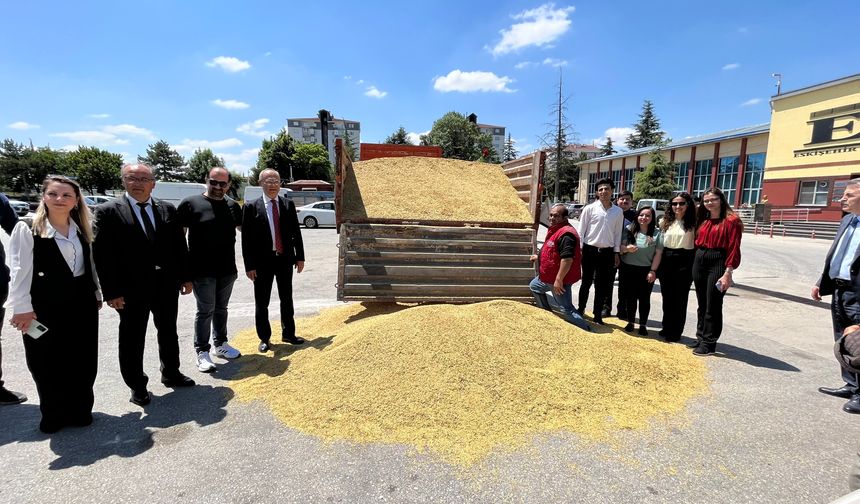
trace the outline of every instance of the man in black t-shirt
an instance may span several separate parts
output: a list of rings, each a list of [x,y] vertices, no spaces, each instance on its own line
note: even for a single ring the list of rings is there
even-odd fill
[[[194,342],[197,359],[198,371],[211,372],[217,369],[210,356],[210,332],[214,346],[214,355],[226,359],[236,359],[241,353],[227,343],[227,308],[237,274],[235,259],[236,228],[241,226],[242,212],[237,202],[225,197],[231,182],[231,176],[225,168],[214,166],[206,177],[207,186],[206,193],[185,198],[178,207],[179,222],[187,230],[190,258],[189,262],[193,277],[193,290],[197,303]]]

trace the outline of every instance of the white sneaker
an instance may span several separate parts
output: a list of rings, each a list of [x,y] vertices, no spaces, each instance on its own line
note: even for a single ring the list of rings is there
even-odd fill
[[[216,367],[212,361],[210,357],[209,352],[205,351],[200,351],[197,356],[197,367],[199,371],[205,373],[209,373],[215,371]]]
[[[214,351],[214,355],[226,359],[235,359],[241,356],[240,352],[225,342],[221,345],[215,347]]]

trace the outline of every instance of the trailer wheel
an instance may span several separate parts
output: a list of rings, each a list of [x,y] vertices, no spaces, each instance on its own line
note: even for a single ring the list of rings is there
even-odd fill
[[[312,216],[307,216],[303,221],[305,227],[310,228],[316,228],[318,225],[317,219]]]

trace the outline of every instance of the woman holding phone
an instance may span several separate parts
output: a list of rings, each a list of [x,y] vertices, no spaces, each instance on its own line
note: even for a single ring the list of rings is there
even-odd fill
[[[734,269],[739,266],[741,258],[740,247],[743,228],[743,224],[728,205],[725,195],[720,189],[715,187],[703,192],[702,202],[697,211],[697,228],[695,240],[695,254],[692,275],[698,301],[697,338],[693,354],[703,356],[713,354],[722,331],[723,323],[722,309],[725,292],[729,289]]]
[[[66,426],[85,426],[92,423],[93,387],[97,370],[98,311],[101,307],[101,297],[91,255],[92,231],[89,212],[77,183],[65,177],[49,176],[42,185],[42,197],[33,219],[32,228],[22,221],[14,228],[10,242],[11,285],[7,306],[13,315],[10,324],[22,332],[27,365],[37,386],[42,416],[39,428],[46,433],[53,433]]]

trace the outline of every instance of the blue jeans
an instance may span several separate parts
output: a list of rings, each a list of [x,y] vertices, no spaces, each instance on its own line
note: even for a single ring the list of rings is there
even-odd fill
[[[195,329],[194,342],[196,352],[210,351],[210,332],[215,347],[219,346],[227,341],[227,308],[237,274],[233,274],[219,277],[201,277],[193,280],[193,290],[197,303],[197,312],[195,316]]]
[[[542,282],[539,277],[536,277],[530,282],[529,287],[535,298],[538,307],[552,311],[552,308],[548,302],[547,291],[551,292],[555,304],[557,305],[567,321],[576,326],[587,331],[591,331],[590,325],[584,320],[579,312],[574,309],[572,302],[572,294],[571,290],[572,284],[567,284],[563,286],[565,290],[564,294],[558,296],[553,293],[553,284]]]

